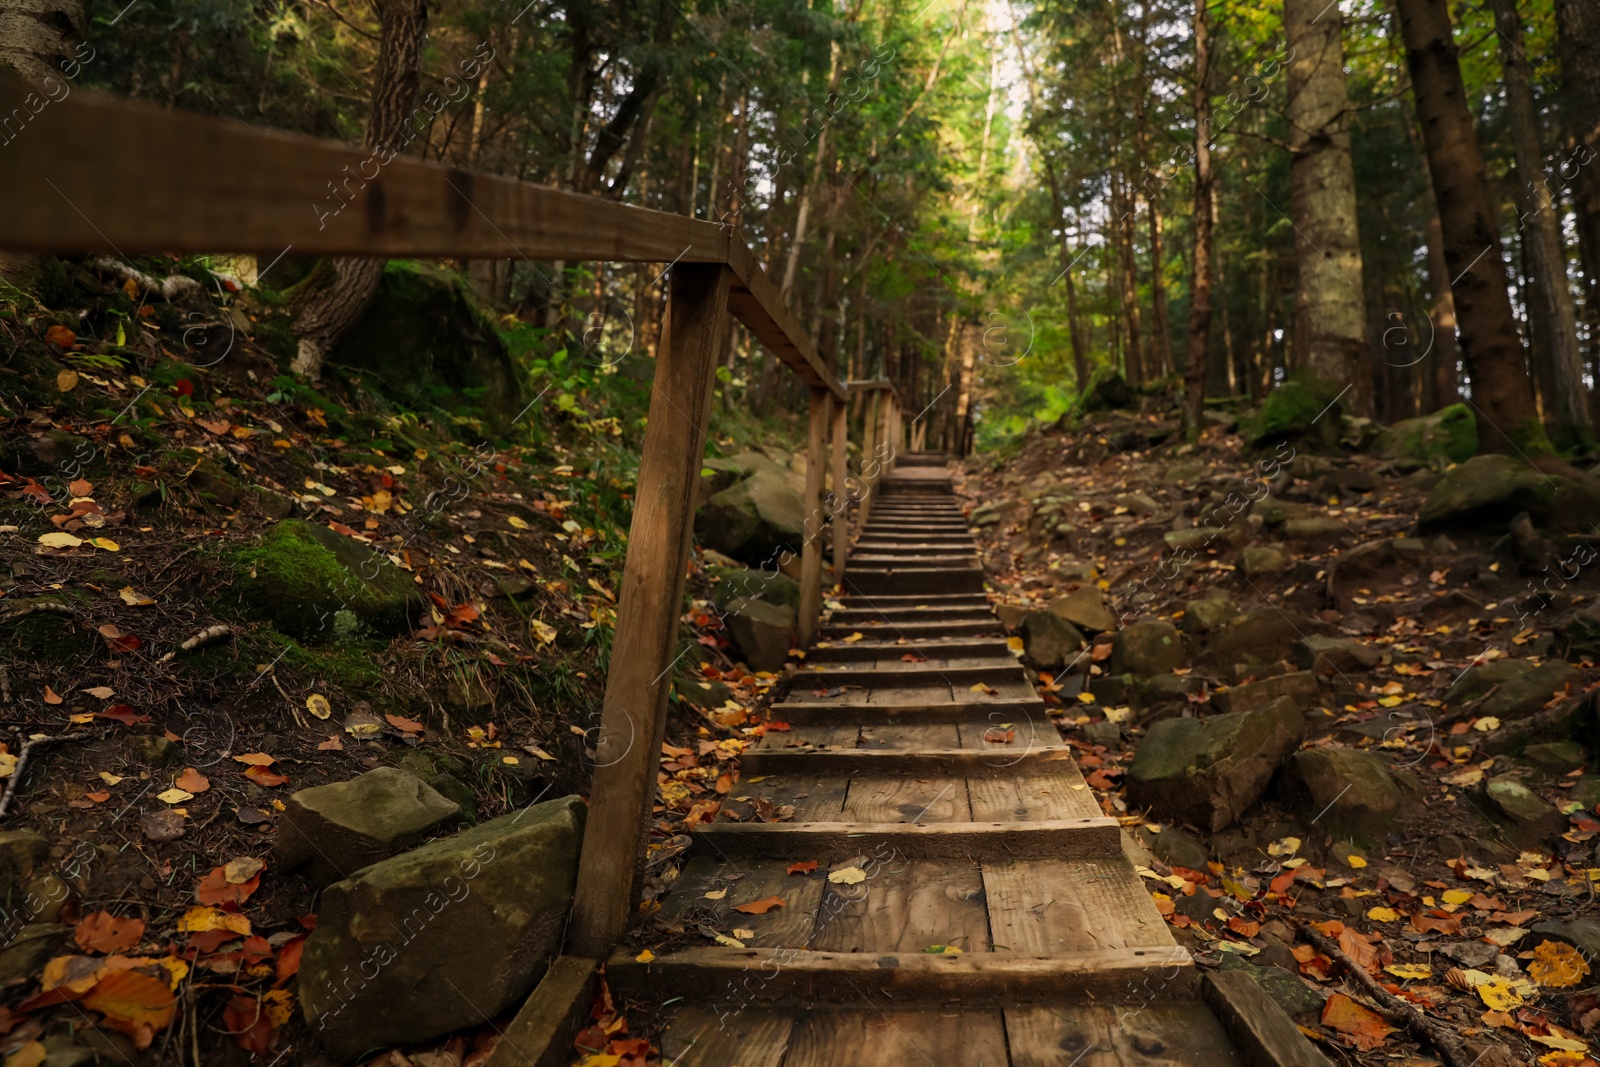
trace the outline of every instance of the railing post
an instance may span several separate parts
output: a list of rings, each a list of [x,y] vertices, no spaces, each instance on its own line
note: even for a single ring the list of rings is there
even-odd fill
[[[831,515],[833,560],[833,580],[835,584],[843,584],[848,546],[849,510],[847,451],[847,435],[848,394],[833,400],[831,435],[832,483],[833,510]]]
[[[596,752],[591,798],[581,858],[571,937],[572,952],[601,960],[625,933],[632,915],[636,881],[654,796],[693,526],[694,499],[703,458],[718,348],[727,331],[730,273],[724,265],[679,263],[671,269],[668,321],[657,358]]]
[[[827,460],[827,437],[831,415],[831,393],[827,389],[814,387],[810,389],[805,498],[805,513],[801,565],[798,640],[801,647],[807,647],[814,637],[821,606],[821,525],[823,514],[823,491]]]
[[[858,528],[863,529],[874,501],[877,482],[877,462],[876,453],[878,437],[877,428],[879,398],[881,394],[878,390],[867,390],[862,409],[863,439],[860,460],[862,475],[863,498],[857,512]]]

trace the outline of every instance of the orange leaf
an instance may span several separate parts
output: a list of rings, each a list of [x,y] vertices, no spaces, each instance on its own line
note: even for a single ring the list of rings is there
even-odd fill
[[[1382,1046],[1387,1035],[1396,1029],[1384,1021],[1383,1017],[1343,994],[1335,993],[1326,1000],[1321,1019],[1323,1024],[1339,1032],[1344,1038],[1344,1043],[1354,1048],[1370,1050]]]
[[[200,904],[215,906],[226,903],[241,903],[254,893],[259,886],[260,881],[259,874],[241,883],[230,883],[227,878],[227,866],[222,866],[213,870],[201,880],[197,887],[196,897]]]
[[[196,769],[189,766],[174,780],[174,785],[178,788],[194,794],[202,793],[210,788],[209,780]]]
[[[263,766],[251,766],[245,771],[245,775],[257,784],[266,787],[274,787],[282,785],[288,782],[288,778]]]
[[[309,935],[302,935],[285,942],[279,952],[276,967],[277,981],[280,985],[298,973],[304,945]]]
[[[777,896],[770,897],[748,903],[734,908],[735,911],[747,914],[760,915],[765,914],[774,908],[784,906],[783,900]]]
[[[233,760],[253,766],[269,766],[276,762],[275,758],[263,753],[257,752],[233,756]]]
[[[45,331],[45,339],[63,350],[72,348],[76,341],[76,334],[69,328],[59,325],[53,325]]]
[[[60,705],[63,701],[63,697],[53,691],[52,687],[45,685],[43,699],[46,704],[55,705]]]
[[[818,866],[818,861],[803,861],[792,864],[787,869],[788,875],[805,875],[814,872]]]
[[[103,803],[110,799],[111,795],[108,791],[98,791],[85,793],[85,798],[95,803]]]
[[[131,970],[108,973],[82,1001],[84,1007],[102,1013],[107,1024],[129,1035],[138,1048],[148,1048],[155,1031],[165,1028],[173,1018],[175,997],[165,981]]]
[[[98,713],[100,717],[111,719],[127,726],[131,726],[150,721],[150,715],[137,713],[131,705],[125,704],[116,704]]]
[[[424,724],[419,721],[392,714],[386,714],[385,718],[389,724],[406,733],[422,733],[425,729]]]
[[[87,916],[78,924],[74,937],[75,943],[85,951],[105,954],[125,952],[136,946],[143,937],[145,922],[139,918],[117,918],[104,910]]]
[[[272,1033],[271,1023],[258,1000],[249,996],[235,996],[224,1010],[223,1017],[224,1025],[233,1035],[240,1048],[258,1055],[265,1053],[270,1044]]]

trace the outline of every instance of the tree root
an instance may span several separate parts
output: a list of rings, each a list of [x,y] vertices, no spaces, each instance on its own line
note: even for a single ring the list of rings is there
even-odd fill
[[[177,649],[168,652],[157,660],[157,665],[162,665],[174,660],[180,651],[186,652],[218,641],[232,633],[231,625],[226,624],[218,624],[200,631],[181,643]]]
[[[0,795],[0,819],[6,815],[26,770],[29,759],[35,747],[58,742],[75,742],[89,739],[97,735],[90,733],[80,733],[55,736],[42,735],[34,737],[26,741],[17,755],[17,762],[7,782],[3,795]]]

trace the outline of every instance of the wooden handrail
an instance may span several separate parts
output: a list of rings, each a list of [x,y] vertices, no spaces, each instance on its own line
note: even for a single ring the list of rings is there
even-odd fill
[[[800,637],[812,635],[819,612],[823,518],[833,520],[834,581],[842,580],[847,523],[823,507],[824,482],[830,457],[836,502],[845,499],[846,386],[833,375],[736,228],[631,206],[521,181],[403,157],[382,161],[369,149],[81,92],[36,109],[23,103],[33,88],[13,75],[0,75],[0,116],[19,106],[33,117],[19,129],[0,132],[0,249],[59,253],[245,252],[273,258],[286,254],[670,263],[669,299],[655,371],[603,709],[569,950],[601,960],[624,933],[632,916],[665,726],[699,476],[715,378],[731,315],[811,388],[809,421]],[[899,397],[891,382],[850,383],[874,398],[862,460],[882,471],[876,443],[898,442]]]

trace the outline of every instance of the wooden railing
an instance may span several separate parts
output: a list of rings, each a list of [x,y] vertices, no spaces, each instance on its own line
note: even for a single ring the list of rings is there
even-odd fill
[[[805,514],[817,517],[803,538],[799,637],[810,641],[821,606],[823,492],[830,465],[838,511],[848,481],[846,389],[832,374],[735,228],[403,157],[378,166],[369,152],[348,145],[76,92],[43,108],[0,149],[0,249],[59,253],[191,252],[391,256],[670,263],[668,309],[656,364],[604,703],[568,951],[598,961],[621,938],[631,919],[655,787],[693,529],[693,514],[719,358],[731,315],[810,387]],[[868,382],[867,440],[861,451],[868,500],[904,437],[897,394],[887,382]],[[0,78],[0,114],[9,114],[33,90],[13,77]],[[832,518],[834,579],[842,580],[848,523]]]

